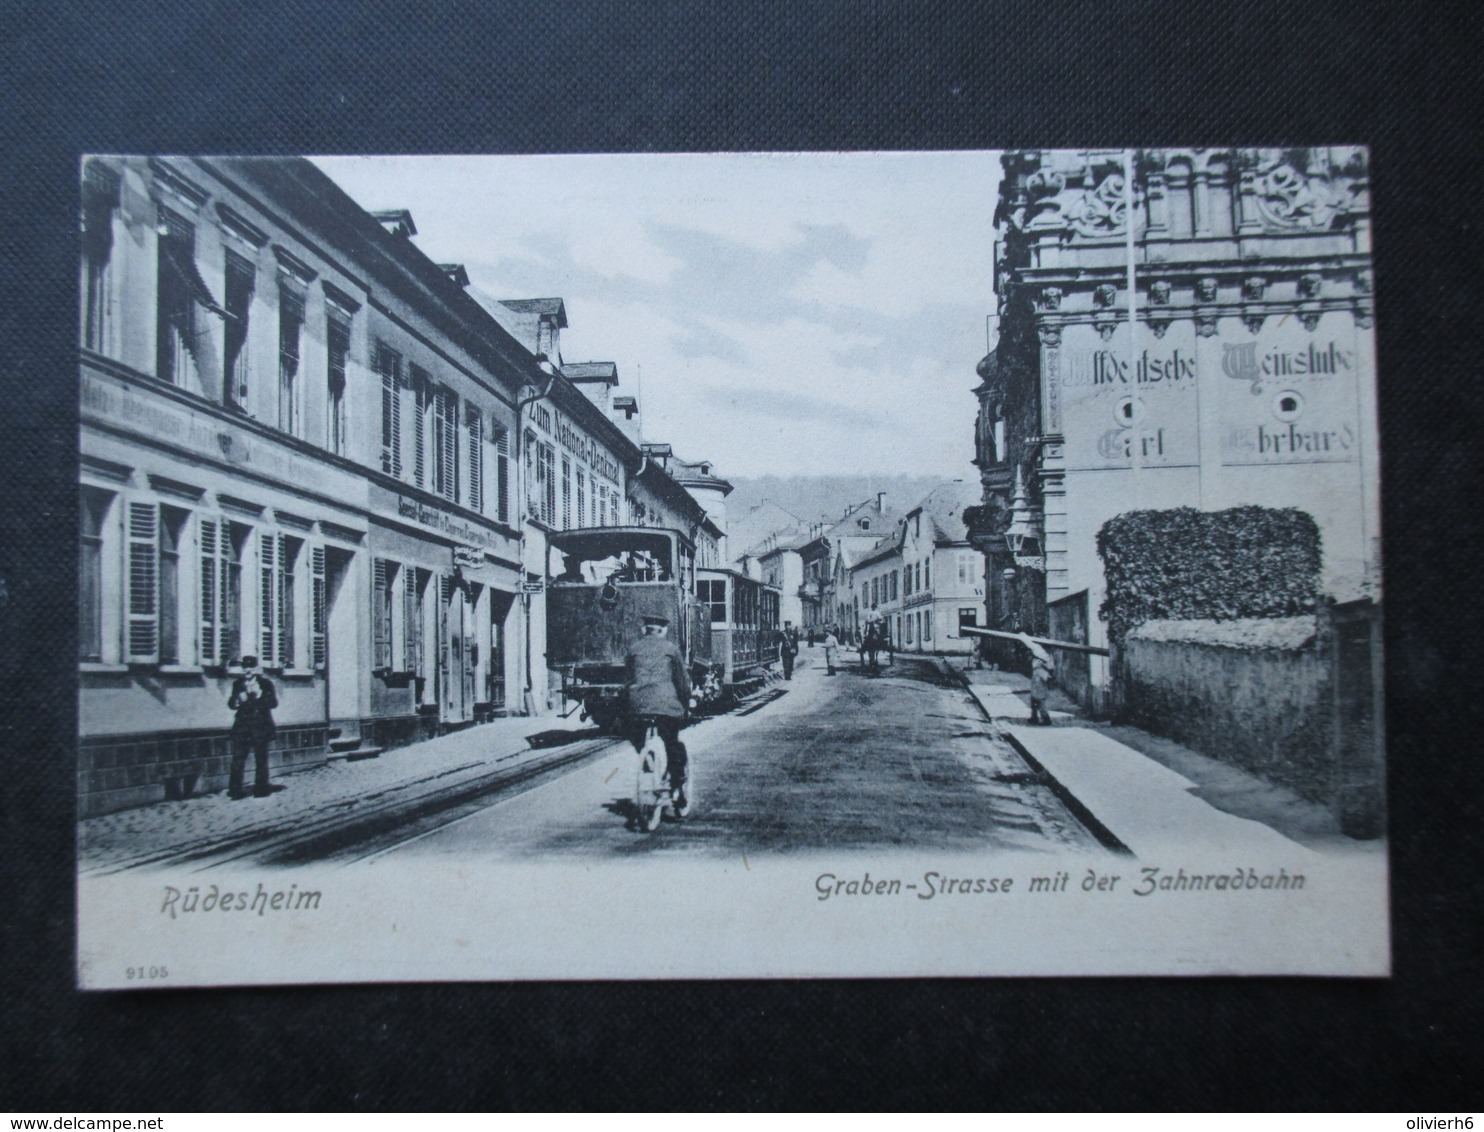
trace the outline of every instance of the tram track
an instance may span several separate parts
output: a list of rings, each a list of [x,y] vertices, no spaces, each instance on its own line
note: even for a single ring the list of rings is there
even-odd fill
[[[483,764],[467,764],[428,778],[402,784],[347,804],[349,809],[314,817],[296,813],[276,822],[217,836],[207,836],[163,850],[115,860],[83,874],[99,876],[150,868],[201,870],[249,861],[262,865],[300,865],[314,861],[347,861],[377,853],[394,843],[456,819],[471,808],[488,805],[503,794],[606,754],[623,740],[607,735],[566,747],[506,756],[505,765],[427,790],[425,784],[463,772]]]
[[[155,848],[131,856],[117,857],[81,870],[81,875],[97,877],[148,869],[179,869],[197,871],[245,863],[285,868],[313,863],[349,863],[379,854],[405,841],[419,837],[511,795],[609,754],[627,741],[619,736],[603,735],[560,747],[536,747],[501,757],[494,765],[483,761],[465,763],[428,776],[388,786],[372,794],[334,803],[330,811],[318,814],[293,813],[271,823],[199,837],[163,849]],[[777,700],[785,690],[770,688],[738,702],[731,709],[694,721],[750,714]]]

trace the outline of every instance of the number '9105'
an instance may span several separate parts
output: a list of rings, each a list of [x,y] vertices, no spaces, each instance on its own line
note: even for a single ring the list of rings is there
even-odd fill
[[[168,969],[162,965],[153,966],[131,966],[126,969],[126,980],[159,979],[168,977]]]

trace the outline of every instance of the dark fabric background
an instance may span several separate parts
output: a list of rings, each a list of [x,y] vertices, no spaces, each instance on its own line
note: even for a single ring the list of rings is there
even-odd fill
[[[5,6],[0,21],[0,317],[4,398],[0,632],[4,972],[0,1108],[67,1110],[857,1106],[1379,1108],[1436,1113],[1478,1101],[1480,886],[1479,492],[1481,407],[1479,118],[1465,96],[1482,58],[1478,9],[1417,3],[1117,2],[641,4],[78,2]],[[81,995],[73,990],[73,817],[77,154],[84,151],[311,153],[936,148],[1167,144],[1367,143],[1372,147],[1384,468],[1395,977],[1388,981],[1196,979],[384,986]]]

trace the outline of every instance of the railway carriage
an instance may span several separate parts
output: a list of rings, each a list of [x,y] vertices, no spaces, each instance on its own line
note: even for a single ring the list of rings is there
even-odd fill
[[[645,527],[604,527],[572,530],[550,535],[551,558],[561,566],[550,571],[546,587],[547,647],[548,667],[561,672],[563,699],[581,702],[588,718],[607,731],[622,721],[626,657],[630,644],[641,634],[644,616],[663,616],[671,623],[671,634],[687,663],[693,683],[703,685],[712,666],[710,622],[695,598],[695,545],[679,531]]]
[[[629,646],[641,633],[644,616],[659,615],[669,620],[701,706],[719,702],[759,685],[780,654],[778,590],[734,571],[696,567],[694,543],[679,531],[649,527],[604,527],[572,530],[550,535],[549,575],[546,584],[547,654],[549,667],[561,673],[563,700],[581,702],[585,715],[606,731],[621,725],[624,708],[625,662]]]
[[[781,650],[780,593],[778,589],[733,570],[716,568],[698,568],[696,582],[696,595],[707,614],[711,630],[712,656],[722,688],[732,694],[738,694],[762,682],[768,670],[779,663]]]

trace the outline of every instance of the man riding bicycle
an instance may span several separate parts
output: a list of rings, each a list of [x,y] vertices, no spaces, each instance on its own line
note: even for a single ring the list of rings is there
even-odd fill
[[[678,734],[691,700],[690,683],[684,660],[676,644],[667,637],[669,621],[662,616],[644,616],[642,635],[632,643],[626,658],[627,736],[637,752],[643,750],[649,725],[653,725],[664,744],[668,766],[668,776],[678,804],[683,807],[687,773],[688,754]]]

